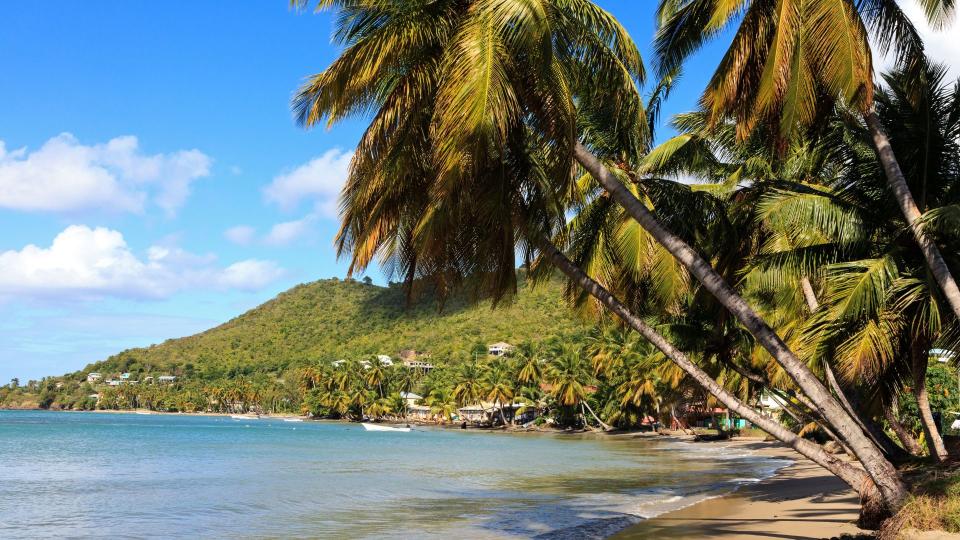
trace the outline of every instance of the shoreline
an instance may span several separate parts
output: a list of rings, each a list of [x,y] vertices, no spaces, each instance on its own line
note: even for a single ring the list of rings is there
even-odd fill
[[[610,540],[636,540],[655,537],[665,540],[690,540],[704,538],[717,538],[727,540],[755,540],[777,538],[808,540],[874,534],[856,526],[859,508],[859,498],[846,484],[819,466],[779,443],[754,440],[734,440],[727,443],[755,451],[755,455],[776,459],[786,459],[794,462],[767,478],[750,485],[744,485],[733,491],[700,501],[686,507],[649,518],[609,536]]]
[[[720,441],[694,441],[692,436],[678,433],[661,433],[641,431],[594,432],[588,431],[484,429],[474,428],[468,431],[503,434],[562,435],[615,440],[654,440],[683,442],[688,444],[729,447],[748,452],[754,457],[793,462],[754,484],[742,484],[730,491],[718,493],[696,501],[687,506],[647,518],[627,515],[585,525],[577,530],[555,531],[549,538],[609,538],[615,540],[636,540],[654,537],[677,540],[707,538],[720,538],[728,540],[755,540],[775,538],[810,540],[848,535],[871,534],[855,526],[859,508],[859,498],[843,482],[812,462],[779,443],[758,438],[738,438]],[[231,418],[232,414],[207,412],[189,413],[149,411],[149,415],[215,417]],[[294,414],[260,415],[264,419],[299,418],[306,422],[354,423],[341,420],[314,419]],[[109,410],[81,411],[63,410],[50,412],[92,412],[102,414],[137,414],[138,410]],[[429,424],[424,427],[460,430],[459,426]]]

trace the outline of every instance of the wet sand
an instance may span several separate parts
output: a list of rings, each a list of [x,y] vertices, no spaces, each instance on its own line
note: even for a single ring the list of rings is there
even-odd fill
[[[757,484],[744,487],[732,494],[704,501],[683,509],[656,517],[626,529],[611,537],[618,540],[661,539],[690,539],[717,538],[727,540],[744,540],[779,539],[798,540],[831,538],[846,534],[855,535],[866,532],[854,525],[860,504],[857,495],[844,483],[818,466],[787,448],[770,443],[744,441],[739,443],[756,450],[758,454],[772,457],[794,459],[796,463],[782,470],[774,476]]]

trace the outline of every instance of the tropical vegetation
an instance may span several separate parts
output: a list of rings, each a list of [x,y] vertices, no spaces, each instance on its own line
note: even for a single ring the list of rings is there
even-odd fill
[[[342,199],[342,226],[336,244],[358,272],[377,259],[402,279],[412,295],[428,285],[441,297],[461,285],[498,302],[513,295],[519,261],[529,265],[534,276],[551,276],[556,268],[568,277],[567,297],[587,313],[631,327],[687,377],[728,408],[845,480],[864,500],[863,524],[876,524],[904,505],[910,489],[898,465],[915,446],[896,443],[879,422],[893,420],[894,398],[914,397],[930,458],[943,462],[948,454],[929,406],[925,380],[930,349],[956,350],[960,295],[951,272],[957,261],[957,86],[944,83],[941,69],[927,61],[917,31],[894,2],[662,0],[658,9],[657,80],[647,100],[640,95],[647,75],[634,42],[615,18],[588,0],[365,1],[321,0],[316,9],[336,11],[340,57],[306,82],[294,99],[294,110],[305,127],[369,113],[369,125],[358,146]],[[675,119],[683,135],[652,149],[655,114],[688,57],[710,37],[737,23],[734,39],[703,96],[700,110]],[[857,465],[837,458],[797,429],[766,417],[749,399],[758,389],[781,396],[797,425],[815,425],[855,458]],[[889,50],[895,55],[898,69],[881,82],[873,78],[873,54]],[[924,3],[929,19],[942,25],[952,14],[953,2],[932,0]],[[696,175],[696,185],[675,182],[677,173]]]

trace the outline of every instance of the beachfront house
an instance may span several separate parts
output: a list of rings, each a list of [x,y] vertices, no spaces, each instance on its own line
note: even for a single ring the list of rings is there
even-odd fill
[[[407,417],[414,420],[427,421],[432,420],[434,416],[429,406],[423,405],[410,405],[407,409]]]
[[[511,344],[504,342],[499,342],[488,345],[488,353],[490,356],[501,357],[505,355],[509,354],[513,352],[514,348]]]
[[[410,392],[401,392],[400,395],[403,400],[408,408],[417,405],[418,401],[422,399],[423,396]]]
[[[782,409],[782,402],[771,393],[764,391],[759,398],[760,411],[771,416],[775,413],[779,413]]]
[[[120,385],[122,381],[115,379],[110,379],[106,381],[106,385],[113,387],[120,386]]]
[[[164,375],[158,377],[157,380],[160,384],[171,384],[176,381],[176,377],[171,375]]]
[[[102,375],[100,373],[94,372],[87,375],[87,379],[86,379],[88,383],[94,383],[98,382],[102,379]]]
[[[953,351],[945,349],[931,349],[928,354],[930,359],[936,361],[940,363],[948,363],[952,361],[956,357],[956,353]]]
[[[427,421],[432,419],[433,415],[429,406],[423,405],[418,403],[423,397],[417,394],[410,392],[401,392],[400,396],[404,401],[407,418],[418,420]]]
[[[501,406],[489,401],[485,401],[463,407],[458,410],[460,420],[476,424],[490,424],[495,425],[501,422]],[[502,405],[503,412],[502,417],[509,423],[524,423],[534,420],[536,413],[534,407],[521,402],[515,402]]]

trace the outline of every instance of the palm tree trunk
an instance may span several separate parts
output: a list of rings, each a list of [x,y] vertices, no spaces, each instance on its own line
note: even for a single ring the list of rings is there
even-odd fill
[[[912,348],[912,363],[913,391],[917,404],[921,422],[931,458],[939,462],[945,461],[948,456],[944,443],[935,422],[930,408],[928,392],[926,386],[926,374],[928,366],[928,359],[925,347],[915,344]]]
[[[810,280],[806,277],[802,277],[800,281],[803,294],[806,302],[811,313],[816,312],[819,308],[820,305]]]
[[[928,266],[956,317],[960,320],[960,290],[936,243],[923,232],[923,226],[920,222],[921,212],[915,201],[893,151],[889,140],[875,111],[872,109],[864,115],[879,159],[884,169],[888,184],[909,226],[911,231],[925,258]]]
[[[863,418],[858,408],[848,397],[840,385],[829,362],[824,362],[825,378],[830,388],[849,414],[857,421],[860,426],[891,460],[902,461],[907,458],[902,449],[890,440],[882,430],[878,428],[871,418]],[[810,279],[804,275],[800,281],[802,292],[811,314],[819,310],[820,304]]]
[[[634,314],[608,291],[587,275],[549,242],[543,241],[541,247],[544,253],[556,267],[582,288],[649,341],[706,390],[713,395],[730,410],[744,418],[842,479],[862,496],[869,497],[879,484],[862,470],[828,453],[819,445],[796,435],[773,419],[765,417],[758,411],[748,406],[718,383],[669,342],[666,338]],[[880,490],[887,512],[894,512],[902,505],[906,495],[906,489],[899,477],[895,470],[892,477],[883,479],[889,485]]]
[[[816,404],[818,412],[846,442],[881,491],[886,502],[894,509],[901,505],[906,495],[906,488],[896,469],[818,378],[794,354],[777,334],[713,268],[705,259],[681,239],[664,227],[642,203],[579,141],[574,148],[574,157],[599,183],[617,203],[678,260],[721,304],[725,306],[784,369],[806,396]]]
[[[920,456],[922,451],[918,442],[910,431],[905,428],[899,419],[898,397],[893,393],[889,405],[883,405],[883,411],[885,418],[907,452],[914,456]]]
[[[582,403],[602,428],[605,431],[609,431],[613,429],[612,427],[602,421],[595,413],[586,401],[587,400],[583,400]]]

